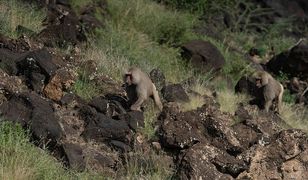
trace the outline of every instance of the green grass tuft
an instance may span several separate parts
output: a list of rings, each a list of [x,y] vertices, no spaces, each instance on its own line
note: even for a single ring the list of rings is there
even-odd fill
[[[25,3],[19,0],[0,0],[0,33],[12,38],[17,38],[20,34],[16,31],[16,27],[19,25],[23,26],[27,28],[36,33],[37,33],[42,30],[42,22],[45,17],[45,15],[44,11],[39,9],[34,5],[29,3]]]

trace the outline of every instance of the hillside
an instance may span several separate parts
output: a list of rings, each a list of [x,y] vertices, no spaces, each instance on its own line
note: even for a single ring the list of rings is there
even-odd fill
[[[42,1],[38,0],[0,0],[0,116],[0,179],[305,179],[308,175],[308,138],[308,57],[308,3],[303,0],[290,1],[280,0],[275,1],[261,0],[220,1],[156,0],[83,0],[79,1],[67,0]],[[155,85],[163,104],[161,113],[150,98],[139,111],[130,110],[131,103],[125,90],[123,76],[130,66],[138,67],[148,74]],[[275,105],[266,111],[265,87],[259,89],[253,76],[256,71],[268,72],[284,89],[281,109]],[[272,84],[270,90],[279,87]]]

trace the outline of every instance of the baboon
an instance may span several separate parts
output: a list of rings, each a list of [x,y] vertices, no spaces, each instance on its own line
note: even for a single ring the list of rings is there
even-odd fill
[[[255,82],[257,87],[260,88],[262,88],[262,92],[264,100],[264,109],[265,109],[267,113],[272,105],[274,100],[277,100],[277,112],[280,113],[282,104],[282,98],[284,90],[284,89],[281,83],[280,83],[276,80],[268,73],[264,71],[258,71],[253,74],[253,78],[255,78]]]
[[[152,98],[159,109],[161,112],[163,107],[159,96],[155,86],[152,82],[148,75],[140,70],[139,68],[133,67],[126,72],[124,76],[124,80],[126,85],[126,90],[128,98],[131,103],[133,103],[130,108],[132,110],[136,110],[141,111],[140,107],[141,107],[142,103],[150,97]]]

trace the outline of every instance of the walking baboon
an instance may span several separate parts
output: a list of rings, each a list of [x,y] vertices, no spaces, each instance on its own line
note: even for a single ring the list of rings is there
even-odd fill
[[[148,75],[140,70],[139,68],[133,67],[132,67],[125,73],[124,80],[126,84],[126,90],[129,101],[133,103],[130,108],[132,110],[137,110],[141,111],[140,107],[141,107],[142,103],[150,97],[153,98],[155,103],[161,112],[163,107],[158,93],[155,86],[152,82]]]
[[[273,105],[273,101],[277,100],[277,112],[280,113],[282,104],[282,98],[284,90],[284,89],[281,83],[280,83],[276,80],[268,73],[264,71],[258,71],[253,74],[253,78],[255,78],[255,82],[257,87],[260,88],[262,88],[262,92],[264,100],[264,109],[268,112],[270,107]]]

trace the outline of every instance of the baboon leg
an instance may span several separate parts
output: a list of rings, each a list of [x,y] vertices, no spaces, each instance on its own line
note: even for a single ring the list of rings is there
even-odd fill
[[[163,106],[160,99],[158,92],[156,89],[155,85],[153,83],[153,98],[155,103],[161,112],[163,108]]]
[[[140,96],[136,102],[130,107],[131,110],[140,111],[142,110],[140,108],[145,99],[144,97]]]
[[[281,90],[280,94],[278,96],[278,113],[282,112],[281,111],[282,105],[282,99],[284,91],[284,89],[282,85],[280,83]]]
[[[272,100],[268,100],[267,102],[266,100],[264,107],[267,113],[268,111],[269,113],[269,109],[272,104]]]

